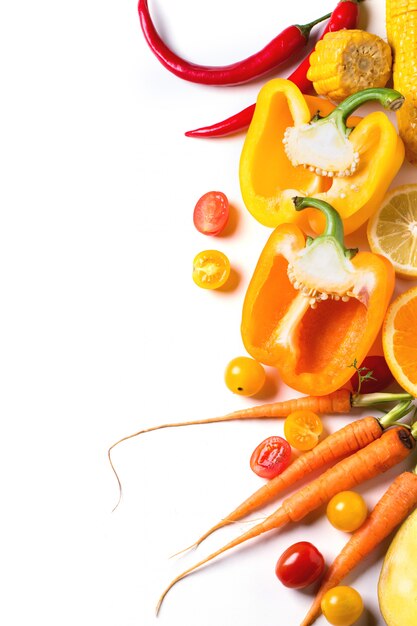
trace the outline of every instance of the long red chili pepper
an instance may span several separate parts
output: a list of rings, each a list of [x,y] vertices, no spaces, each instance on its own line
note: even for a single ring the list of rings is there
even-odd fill
[[[145,38],[150,48],[162,65],[178,77],[195,83],[214,85],[234,85],[244,83],[267,73],[274,69],[307,44],[310,32],[314,25],[328,18],[330,14],[305,25],[293,25],[285,29],[258,52],[238,62],[224,66],[205,66],[191,63],[176,55],[163,41],[156,30],[149,13],[148,0],[139,0],[138,7],[140,22]]]
[[[217,123],[186,132],[185,135],[191,137],[223,137],[238,132],[247,128],[251,122],[255,108],[255,103],[247,107],[238,113]],[[327,32],[334,32],[343,29],[351,29],[356,28],[359,17],[359,0],[341,0],[333,12],[329,21],[320,38],[321,40]],[[301,63],[288,78],[298,86],[303,93],[307,93],[312,89],[312,84],[307,78],[307,72],[310,66],[310,53]]]

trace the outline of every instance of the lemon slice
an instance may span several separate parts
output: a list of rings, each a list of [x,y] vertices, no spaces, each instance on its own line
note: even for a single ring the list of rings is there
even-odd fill
[[[417,184],[399,186],[386,195],[379,209],[369,220],[367,232],[369,244],[372,251],[388,258],[392,263],[397,274],[402,277],[411,279],[417,277]]]

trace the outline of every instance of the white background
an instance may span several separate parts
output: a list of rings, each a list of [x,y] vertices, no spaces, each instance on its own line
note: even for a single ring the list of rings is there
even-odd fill
[[[39,0],[2,3],[0,26],[1,131],[0,136],[0,366],[2,513],[0,546],[2,581],[0,621],[8,626],[38,623],[49,625],[160,626],[252,626],[265,623],[292,626],[300,622],[312,599],[312,591],[290,591],[279,584],[274,575],[275,562],[285,547],[298,540],[312,540],[330,562],[347,538],[331,527],[321,511],[292,528],[252,543],[180,583],[168,596],[157,621],[153,614],[157,597],[172,577],[249,526],[242,522],[215,534],[196,552],[169,561],[169,556],[189,543],[262,484],[247,466],[252,449],[267,436],[282,433],[282,422],[231,423],[161,431],[127,442],[115,450],[114,459],[124,486],[124,499],[113,514],[118,489],[105,456],[110,443],[140,428],[166,421],[207,417],[265,401],[294,396],[269,369],[266,390],[254,399],[235,397],[224,387],[223,370],[229,359],[244,353],[239,332],[241,302],[255,263],[270,231],[256,222],[243,207],[238,182],[238,163],[244,135],[214,141],[185,138],[185,130],[218,121],[254,102],[264,80],[233,88],[199,86],[175,78],[158,63],[142,38],[134,0]],[[206,2],[149,0],[154,21],[173,49],[195,62],[224,65],[256,52],[288,24],[307,22],[335,8],[335,0],[280,2],[269,0],[213,0]],[[225,235],[212,240],[198,233],[191,224],[195,200],[211,188],[226,192],[233,207],[231,225]],[[228,291],[212,292],[198,289],[191,280],[191,262],[196,253],[212,246],[227,253],[234,272]],[[359,625],[381,626],[375,589],[385,545],[347,580],[362,593],[367,609]],[[384,0],[365,0],[361,25],[384,36]],[[360,489],[371,507],[398,469]],[[415,180],[415,169],[405,166],[394,184]],[[346,422],[342,417],[323,417],[328,433]],[[364,242],[363,232],[348,240]],[[280,74],[289,75],[290,64]]]

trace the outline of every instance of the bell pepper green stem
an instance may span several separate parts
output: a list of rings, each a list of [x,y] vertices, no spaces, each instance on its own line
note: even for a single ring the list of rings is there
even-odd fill
[[[364,407],[373,406],[384,403],[393,402],[408,401],[412,401],[413,397],[409,394],[405,392],[403,393],[385,393],[377,392],[379,393],[359,394],[352,394],[351,399],[351,403],[352,407]]]
[[[302,35],[308,40],[309,36],[311,30],[314,26],[331,17],[331,13],[329,13],[311,22],[304,25],[298,25],[297,23],[296,27],[300,30]]]
[[[401,107],[404,101],[404,96],[399,92],[393,89],[385,88],[369,88],[351,95],[344,100],[330,115],[332,115],[337,112],[335,116],[340,115],[345,123],[347,119],[358,107],[370,101],[376,101],[386,109],[395,111]]]
[[[302,197],[298,196],[293,198],[293,202],[296,210],[299,211],[304,209],[313,207],[319,210],[324,214],[326,222],[324,230],[316,239],[317,242],[320,238],[332,237],[339,244],[342,249],[344,256],[351,258],[357,253],[358,249],[346,249],[344,245],[344,231],[342,219],[336,210],[328,203],[319,199],[311,197]]]
[[[344,234],[343,223],[338,213],[329,203],[312,197],[302,197],[298,196],[293,198],[294,205],[297,211],[313,207],[318,209],[325,215],[326,221],[326,225],[324,230],[320,236],[332,236],[338,241],[340,245],[344,246]]]
[[[380,426],[385,429],[394,424],[400,419],[405,416],[409,413],[413,405],[413,401],[410,397],[410,399],[401,401],[387,413],[383,416],[379,418]]]
[[[321,119],[317,124],[321,124],[333,120],[342,132],[346,133],[351,131],[346,126],[347,119],[357,108],[366,103],[372,101],[376,101],[386,109],[393,111],[398,110],[404,102],[405,98],[401,93],[393,89],[387,88],[370,88],[358,92],[348,97],[343,101],[329,114]]]

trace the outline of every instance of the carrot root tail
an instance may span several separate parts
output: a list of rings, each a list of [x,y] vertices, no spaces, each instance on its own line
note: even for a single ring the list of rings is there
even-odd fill
[[[315,601],[314,603],[309,610],[309,611],[301,623],[300,626],[311,626],[317,619],[320,616],[321,612],[320,603]]]
[[[185,553],[192,550],[197,548],[199,544],[197,543],[199,542],[195,542],[195,543],[188,546],[169,556],[169,559],[172,559]]]

